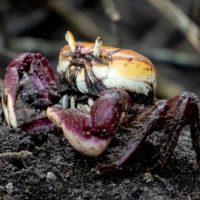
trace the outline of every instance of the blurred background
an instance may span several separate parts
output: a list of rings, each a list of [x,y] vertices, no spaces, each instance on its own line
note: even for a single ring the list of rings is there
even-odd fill
[[[0,0],[0,77],[3,78],[6,67],[12,59],[22,52],[41,52],[50,62],[55,69],[57,65],[60,48],[66,44],[64,37],[66,31],[69,30],[74,34],[77,41],[88,41],[93,42],[97,36],[102,36],[104,44],[124,48],[135,50],[150,58],[157,67],[157,76],[158,80],[157,87],[157,95],[162,98],[168,98],[180,93],[185,90],[197,93],[200,97],[200,33],[199,29],[200,25],[200,0],[107,0],[45,0],[41,1],[37,0]]]

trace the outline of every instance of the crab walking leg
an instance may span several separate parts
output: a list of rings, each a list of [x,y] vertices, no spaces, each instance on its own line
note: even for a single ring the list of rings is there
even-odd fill
[[[138,134],[134,139],[130,140],[123,154],[119,156],[116,160],[109,162],[111,163],[97,165],[96,170],[97,175],[101,175],[106,174],[113,171],[117,170],[122,169],[124,165],[128,162],[130,158],[134,156],[139,148],[142,142],[145,141],[146,137],[152,133],[157,125],[160,124],[161,121],[157,118],[155,118],[156,111],[155,113],[154,111],[144,123],[142,128],[138,130]],[[162,104],[161,109],[165,107],[165,105],[163,106]],[[135,132],[133,133],[131,132],[130,134],[135,134]]]
[[[62,108],[54,106],[47,109],[47,115],[50,120],[57,126],[61,128],[65,137],[68,141],[75,149],[83,154],[88,156],[95,157],[99,155],[106,149],[110,142],[114,133],[117,131],[117,127],[124,121],[125,117],[125,113],[129,110],[130,106],[130,98],[128,94],[124,91],[120,90],[113,90],[109,91],[104,91],[100,94],[99,98],[95,101],[93,106],[91,107],[91,111],[88,115],[76,109],[71,109],[65,110]]]
[[[166,164],[168,160],[171,156],[177,144],[180,133],[184,125],[182,124],[178,125],[174,125],[178,122],[176,122],[175,121],[170,124],[168,124],[168,126],[166,130],[164,130],[164,134],[167,135],[166,139],[166,143],[162,146],[161,147],[158,154],[156,156],[156,161],[152,166],[148,166],[146,170],[147,171],[151,171],[157,168],[158,167],[164,167]]]
[[[132,157],[136,154],[142,142],[144,142],[147,136],[152,134],[155,129],[160,129],[162,126],[163,122],[163,118],[159,117],[166,111],[167,106],[166,102],[159,102],[154,108],[150,109],[149,113],[146,113],[147,117],[141,123],[141,128],[137,131],[138,133],[134,138],[129,141],[127,146],[123,154],[121,154],[116,160],[109,162],[111,163],[97,165],[96,170],[97,175],[101,175],[117,170],[122,169],[122,168],[129,160]],[[136,133],[131,131],[129,134],[134,134]],[[133,123],[133,128],[134,126],[134,121]],[[143,114],[144,113],[140,114],[143,115]],[[140,117],[141,116],[137,117],[140,118]]]
[[[196,153],[196,156],[197,164],[200,165],[200,123],[199,121],[194,123],[193,123],[190,128],[191,136],[194,149]]]
[[[168,160],[171,156],[177,144],[179,136],[181,131],[185,125],[190,125],[190,129],[192,142],[196,155],[196,159],[198,164],[199,164],[200,158],[200,138],[199,115],[198,100],[197,96],[191,93],[184,93],[180,96],[178,96],[172,99],[167,102],[168,107],[168,111],[165,114],[163,122],[164,125],[163,130],[165,134],[164,134],[166,138],[165,144],[161,146],[158,156],[157,160],[154,165],[148,168],[147,171],[151,171],[160,166],[164,167]]]
[[[197,162],[199,165],[200,159],[200,124],[199,117],[198,98],[194,94],[188,93],[183,93],[182,95],[173,98],[167,101],[161,101],[152,109],[150,113],[147,113],[147,116],[143,123],[142,128],[138,132],[138,136],[132,141],[130,141],[128,146],[124,153],[116,160],[109,164],[97,166],[97,174],[100,175],[107,173],[116,169],[120,169],[137,151],[141,143],[145,140],[147,136],[151,134],[155,131],[164,131],[164,135],[165,139],[163,138],[164,143],[161,147],[158,155],[157,160],[153,165],[146,170],[151,171],[160,166],[164,167],[174,150],[178,141],[179,136],[182,129],[185,125],[191,125],[191,136],[194,149],[195,149]]]
[[[23,75],[23,73],[27,73],[34,86],[37,91],[39,96],[43,99],[44,105],[50,105],[54,100],[58,98],[57,90],[57,78],[55,74],[49,64],[47,60],[41,54],[37,53],[36,54],[32,53],[26,53],[19,55],[16,59],[11,62],[7,68],[7,70],[2,88],[3,92],[2,102],[4,113],[7,123],[13,127],[17,127],[17,121],[15,112],[16,102],[20,81]]]

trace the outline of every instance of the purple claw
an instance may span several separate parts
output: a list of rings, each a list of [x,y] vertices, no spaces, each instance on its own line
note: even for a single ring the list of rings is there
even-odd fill
[[[110,142],[112,137],[104,138],[94,136],[90,134],[91,124],[90,116],[83,113],[78,112],[80,111],[74,109],[70,109],[65,111],[64,109],[56,107],[51,107],[47,109],[47,115],[52,122],[56,125],[61,128],[65,137],[68,141],[75,149],[83,154],[91,157],[95,157],[101,154],[107,147]]]
[[[55,127],[55,125],[46,117],[42,117],[44,118],[37,119],[27,123],[21,125],[20,128],[24,131],[29,134],[32,134],[36,132],[41,132],[42,130],[49,131],[54,129]]]
[[[41,54],[37,53],[36,54],[32,53],[25,53],[18,56],[15,60],[11,62],[7,68],[7,70],[4,81],[2,90],[3,92],[2,103],[5,116],[7,123],[13,127],[17,127],[17,123],[15,111],[16,103],[16,99],[18,95],[19,84],[24,72],[28,74],[39,96],[43,99],[44,105],[51,105],[54,100],[58,99],[57,88],[58,84],[57,77],[50,66],[47,60]]]
[[[104,132],[115,133],[117,130],[120,124],[124,121],[125,113],[127,113],[131,105],[131,100],[128,94],[128,93],[123,90],[115,89],[111,90],[104,90],[91,108],[92,127],[93,131],[94,132],[98,133],[99,132]]]
[[[100,95],[99,99],[96,100],[94,104],[91,108],[91,112],[88,114],[83,113],[75,109],[71,109],[64,111],[64,109],[56,107],[52,107],[47,109],[47,115],[50,120],[56,125],[61,128],[63,132],[65,137],[74,148],[78,151],[85,155],[95,157],[99,155],[106,149],[110,142],[114,133],[116,132],[119,125],[124,121],[125,117],[124,117],[130,106],[130,98],[128,94],[124,91],[120,90],[112,90],[110,91],[103,91]]]

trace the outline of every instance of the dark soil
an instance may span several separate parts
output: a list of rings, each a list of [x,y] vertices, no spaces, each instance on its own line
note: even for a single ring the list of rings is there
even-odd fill
[[[200,200],[200,169],[194,171],[193,166],[195,155],[191,145],[190,137],[187,130],[183,131],[173,155],[166,166],[162,169],[156,170],[152,176],[145,174],[145,168],[152,157],[155,147],[151,139],[157,140],[157,136],[153,135],[141,148],[137,155],[133,158],[123,170],[104,176],[98,176],[95,172],[96,165],[116,156],[122,151],[121,147],[128,141],[128,135],[118,133],[105,153],[97,159],[89,159],[76,152],[67,142],[59,131],[32,135],[28,135],[19,129],[10,129],[0,118],[0,153],[11,152],[18,152],[26,149],[34,154],[25,160],[5,159],[0,159],[0,200],[45,199],[110,200],[116,199],[135,200]],[[58,53],[61,47],[65,44],[64,37],[65,30],[71,30],[75,35],[77,41],[95,41],[83,31],[87,29],[87,24],[82,24],[82,32],[68,20],[64,20],[54,9],[45,5],[45,1],[21,1],[11,0],[9,1],[0,1],[0,63],[1,67],[0,75],[2,79],[4,70],[14,55],[7,55],[10,51],[16,54],[24,52],[40,52],[49,59],[53,67],[57,66]],[[163,48],[170,49],[174,52],[184,52],[197,55],[195,51],[181,33],[169,23],[146,1],[114,0],[122,18],[115,33],[113,25],[105,14],[100,1],[78,0],[63,0],[70,4],[85,15],[104,31],[115,37],[119,37],[119,47],[137,50],[149,57],[149,53],[145,54],[145,49]],[[200,94],[199,86],[200,82],[199,75],[199,69],[193,69],[189,66],[183,67],[156,61],[155,55],[153,61],[157,65],[158,77],[168,77],[170,81],[179,82],[184,89]],[[183,1],[173,0],[191,19],[195,20],[194,10],[199,15],[199,7],[193,6],[192,2],[198,1],[181,0]],[[38,38],[43,40],[52,48],[44,48],[41,41],[37,46],[33,45],[32,49],[21,47],[23,43],[16,43],[21,37],[27,39],[32,43]],[[109,38],[104,37],[102,32],[98,32],[98,36],[102,37],[105,44],[113,45]],[[200,24],[200,18],[196,16],[196,23]],[[5,47],[8,51],[1,51]],[[167,87],[173,88],[171,84]]]
[[[154,148],[150,142],[146,142],[142,147],[135,159],[131,160],[126,168],[109,175],[103,176],[99,176],[95,174],[95,168],[97,164],[108,159],[107,155],[111,154],[115,151],[120,149],[115,145],[119,143],[120,139],[124,139],[126,135],[118,135],[104,155],[97,159],[90,159],[85,157],[74,151],[60,133],[46,133],[31,135],[24,134],[20,129],[12,129],[1,124],[0,129],[0,152],[17,152],[23,150],[31,151],[34,155],[25,160],[3,159],[0,160],[0,199],[8,200],[15,199],[84,199],[136,199],[149,199],[154,200],[163,199],[190,200],[188,199],[196,200],[200,199],[200,170],[193,170],[193,162],[195,158],[194,151],[192,151],[190,139],[187,137],[188,132],[184,131],[180,139],[177,147],[172,157],[169,161],[165,168],[157,170],[153,175],[145,174],[145,164],[146,160],[151,159],[151,152]]]

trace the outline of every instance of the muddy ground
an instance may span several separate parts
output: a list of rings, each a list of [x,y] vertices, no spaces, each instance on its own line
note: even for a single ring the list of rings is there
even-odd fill
[[[123,170],[104,176],[98,176],[95,172],[96,165],[118,156],[116,152],[121,153],[129,137],[126,133],[119,132],[103,155],[96,159],[89,159],[74,151],[64,138],[61,133],[57,131],[32,135],[28,135],[19,129],[11,129],[0,119],[0,153],[11,152],[18,152],[24,150],[31,151],[33,155],[24,160],[8,159],[0,159],[0,200],[43,199],[48,199],[107,200],[117,199],[134,200],[200,200],[200,170],[193,170],[195,155],[192,149],[189,133],[187,129],[183,131],[173,155],[166,166],[162,169],[156,170],[152,176],[145,174],[145,169],[152,157],[156,146],[154,141],[158,139],[156,134],[148,139],[137,154]],[[74,33],[77,40],[86,41],[93,41],[97,36],[101,36],[105,44],[128,48],[136,50],[150,58],[157,65],[158,79],[163,80],[157,84],[161,98],[179,94],[184,90],[194,92],[200,95],[199,85],[200,81],[199,59],[191,63],[176,63],[176,53],[185,53],[188,58],[195,56],[200,57],[185,37],[145,0],[138,1],[128,0],[115,0],[116,7],[121,15],[121,20],[116,27],[105,14],[101,1],[80,0],[40,1],[34,1],[0,0],[0,77],[2,78],[7,65],[17,54],[24,52],[40,52],[47,57],[55,70],[58,62],[58,53],[61,47],[66,44],[64,37],[66,30],[70,30]],[[198,1],[180,0],[173,0],[199,27],[199,13]],[[167,57],[167,62],[159,59],[159,53],[166,49],[171,51],[172,56]],[[94,23],[98,29],[92,30],[87,27],[89,23],[79,22],[86,17]],[[65,2],[65,6],[57,7],[57,2]],[[157,55],[152,55],[157,48]],[[76,16],[80,20],[73,20]],[[160,87],[161,83],[166,87]],[[75,17],[70,17],[73,13]]]
[[[64,138],[61,133],[52,132],[33,135],[28,135],[24,133],[19,129],[12,129],[1,123],[0,128],[0,153],[7,152],[17,152],[23,150],[31,151],[33,155],[24,160],[8,159],[0,159],[0,199],[7,200],[30,199],[80,199],[78,200],[101,199],[107,200],[114,199],[122,199],[141,200],[145,199],[158,200],[164,199],[183,200],[200,200],[200,170],[193,170],[193,163],[195,156],[193,152],[187,130],[185,130],[180,138],[178,145],[172,157],[164,168],[156,170],[152,176],[145,174],[145,169],[146,165],[151,158],[154,147],[150,139],[142,146],[136,157],[131,160],[125,169],[105,176],[100,176],[96,175],[95,170],[96,165],[108,159],[110,154],[116,156],[115,151],[123,151],[120,149],[125,143],[121,141],[128,137],[124,134],[118,134],[104,155],[97,159],[89,159],[74,151]],[[155,135],[151,137],[155,139]]]

